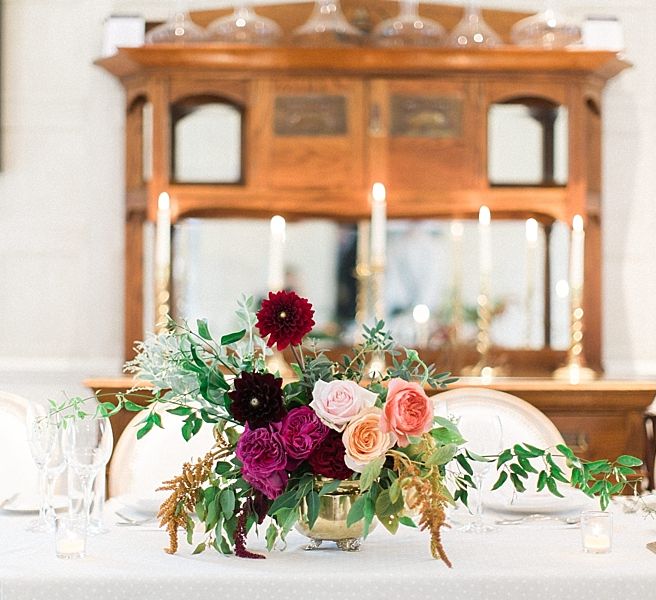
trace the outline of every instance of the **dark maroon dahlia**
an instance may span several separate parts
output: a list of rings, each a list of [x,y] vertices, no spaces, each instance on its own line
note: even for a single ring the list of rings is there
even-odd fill
[[[235,419],[243,424],[248,423],[251,429],[256,429],[281,420],[286,414],[283,403],[282,380],[270,374],[242,372],[234,381],[234,390],[228,393],[231,400],[229,411]]]
[[[344,461],[345,449],[342,439],[342,433],[335,431],[331,429],[326,437],[316,448],[312,453],[307,460],[314,474],[335,479],[346,479],[353,475],[353,471],[347,467]]]
[[[291,344],[296,345],[301,344],[303,337],[316,325],[313,319],[314,311],[311,304],[305,299],[298,296],[295,292],[280,291],[278,292],[270,292],[268,298],[263,300],[261,308],[257,313],[257,321],[256,325],[262,337],[269,336],[267,344],[270,348],[277,344],[278,350],[282,350]]]

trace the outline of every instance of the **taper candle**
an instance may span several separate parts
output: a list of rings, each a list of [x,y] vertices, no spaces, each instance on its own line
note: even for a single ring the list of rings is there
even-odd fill
[[[276,215],[271,218],[270,225],[269,266],[268,264],[268,285],[269,291],[278,291],[284,289],[285,282],[284,277],[284,249],[286,238],[286,221],[281,215]]]
[[[572,222],[571,246],[570,255],[570,289],[580,291],[583,285],[584,277],[584,257],[585,235],[583,223],[583,218],[579,215],[575,215]]]
[[[156,268],[160,271],[164,269],[168,270],[170,264],[171,248],[171,231],[170,233],[171,224],[170,197],[168,193],[164,192],[159,195],[156,222],[156,230],[155,234],[156,238],[156,249],[155,254],[156,264]]]
[[[490,209],[484,205],[479,208],[479,224],[478,228],[479,234],[479,265],[482,289],[481,293],[489,294],[489,289],[485,289],[489,284],[492,268],[492,250],[490,226],[491,224],[491,216]]]
[[[526,239],[526,279],[525,308],[526,316],[525,344],[528,348],[531,344],[533,318],[533,308],[535,293],[536,253],[538,234],[538,224],[537,220],[533,218],[526,219],[525,235]]]
[[[381,183],[377,182],[373,184],[371,194],[371,264],[377,267],[384,267],[386,260],[386,223],[387,219],[386,214],[386,191],[385,186]]]

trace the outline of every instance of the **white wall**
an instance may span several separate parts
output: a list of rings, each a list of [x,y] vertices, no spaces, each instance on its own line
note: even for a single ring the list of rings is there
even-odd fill
[[[31,395],[56,395],[61,391],[84,392],[80,382],[86,376],[113,375],[120,372],[122,348],[123,93],[118,82],[91,63],[99,55],[103,19],[112,12],[141,12],[151,19],[167,15],[163,0],[4,0],[2,40],[2,167],[0,183],[0,388]],[[644,24],[656,21],[656,6],[652,0],[617,0],[601,2],[567,0],[559,3],[571,15],[607,13],[618,15],[624,23],[629,57],[636,66],[610,83],[606,96],[604,180],[605,357],[608,371],[656,375],[656,275],[651,256],[656,214],[653,200],[656,190],[656,81],[652,75],[656,67],[656,40]],[[485,6],[534,9],[538,3],[498,0]],[[227,4],[205,0],[193,3],[198,8]]]

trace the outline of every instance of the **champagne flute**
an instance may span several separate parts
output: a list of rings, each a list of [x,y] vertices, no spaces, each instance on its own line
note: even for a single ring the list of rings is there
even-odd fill
[[[49,530],[47,503],[47,469],[50,458],[57,442],[57,433],[58,421],[55,415],[51,414],[49,407],[46,403],[38,402],[30,402],[27,407],[26,418],[27,437],[30,450],[38,471],[39,479],[39,514],[37,518],[29,523],[27,527],[29,531],[40,532]]]
[[[92,489],[99,470],[106,465],[112,452],[113,440],[111,425],[107,417],[93,417],[70,421],[65,430],[63,443],[64,451],[68,465],[77,476],[83,490],[83,514],[88,525],[91,502]]]
[[[466,441],[465,448],[471,452],[482,457],[490,457],[498,455],[502,449],[502,427],[499,416],[481,411],[481,413],[464,415],[458,423],[458,427],[461,434]],[[490,470],[493,462],[472,461],[470,464],[473,470],[473,478],[476,488],[474,508],[474,520],[461,530],[475,533],[482,533],[496,529],[495,527],[484,522],[483,516],[482,488],[485,477]]]

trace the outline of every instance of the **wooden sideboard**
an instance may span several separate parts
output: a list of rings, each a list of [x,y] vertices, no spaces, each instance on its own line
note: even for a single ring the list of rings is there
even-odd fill
[[[528,378],[498,378],[485,385],[477,378],[462,378],[450,388],[473,387],[485,387],[509,393],[524,399],[547,415],[555,424],[571,448],[583,458],[591,460],[628,454],[645,458],[645,432],[643,422],[644,412],[656,396],[656,381],[610,380],[600,380],[575,384],[548,379]],[[103,392],[109,400],[117,393],[126,391],[134,382],[129,378],[87,379],[84,384],[95,392]],[[123,411],[111,418],[116,443],[134,414]],[[138,403],[140,398],[132,398]]]

